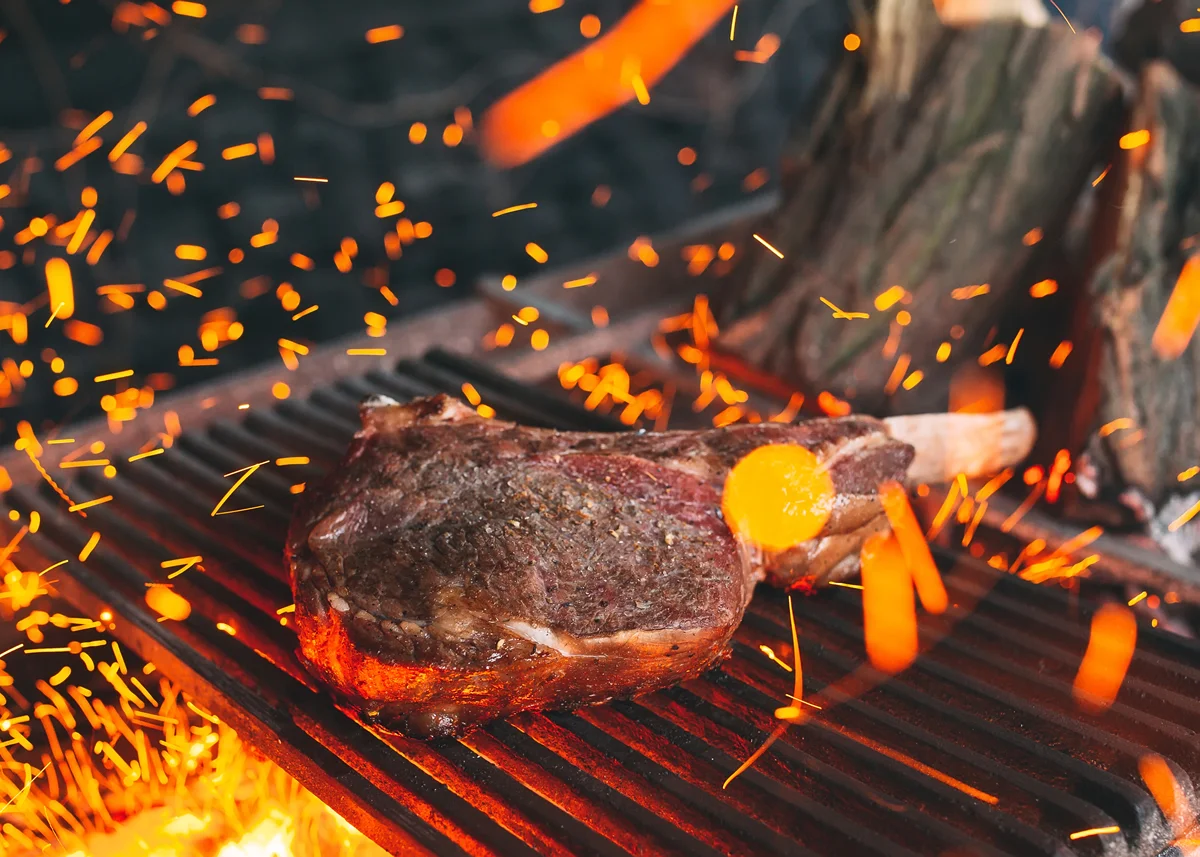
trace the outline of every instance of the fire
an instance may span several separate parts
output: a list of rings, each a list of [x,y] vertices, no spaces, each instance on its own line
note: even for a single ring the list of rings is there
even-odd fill
[[[49,602],[54,576],[21,570],[14,562],[21,539],[13,539],[0,562],[6,585],[0,611],[37,646],[15,645],[0,653],[0,793],[6,823],[0,829],[0,857],[53,853],[79,857],[121,857],[133,853],[165,857],[372,857],[385,853],[273,763],[250,752],[233,729],[185,694],[153,666],[104,636],[118,618],[105,609],[96,620],[54,612],[58,602]],[[146,601],[186,601],[163,585],[149,589]]]
[[[649,101],[648,87],[654,86],[733,4],[730,0],[641,0],[619,23],[582,50],[562,60],[499,101],[485,114],[481,123],[481,145],[486,156],[498,166],[511,167],[524,163],[600,118],[636,98],[643,104]]]
[[[1190,825],[1190,819],[1194,817],[1194,810],[1166,760],[1157,755],[1149,754],[1139,758],[1139,773],[1163,814],[1176,834],[1182,835]]]
[[[1200,324],[1200,255],[1193,255],[1184,265],[1152,337],[1151,345],[1156,355],[1164,360],[1174,360],[1183,354]]]
[[[939,572],[933,559],[924,535],[909,503],[907,493],[902,486],[894,482],[887,482],[880,486],[880,499],[924,608],[931,613],[940,614],[948,608],[948,597]]]
[[[905,669],[916,659],[918,651],[918,632],[914,593],[899,542],[891,535],[875,534],[862,547],[861,564],[865,647],[871,664],[881,671],[895,674]]]
[[[1074,682],[1074,694],[1076,701],[1081,707],[1097,712],[1107,709],[1115,699],[1131,662],[1137,640],[1137,623],[1134,614],[1124,604],[1105,604],[1093,616],[1089,643]]]
[[[832,479],[815,454],[800,446],[787,444],[758,447],[735,464],[726,478],[722,499],[722,506],[726,521],[735,534],[749,543],[771,550],[783,550],[815,537],[823,528],[831,513],[835,495]]]

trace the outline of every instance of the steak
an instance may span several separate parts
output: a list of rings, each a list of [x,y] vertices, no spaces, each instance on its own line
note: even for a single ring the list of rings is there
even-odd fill
[[[571,708],[656,689],[700,674],[721,659],[758,581],[788,586],[847,573],[864,538],[886,525],[875,493],[879,481],[904,478],[913,449],[890,437],[880,421],[863,417],[814,420],[796,425],[742,424],[707,431],[615,434],[558,432],[485,419],[454,399],[441,396],[401,404],[377,398],[361,406],[362,425],[341,465],[316,489],[304,495],[291,523],[287,551],[296,603],[295,623],[303,662],[366,721],[416,737],[456,735],[492,718],[530,709]],[[803,445],[824,462],[836,488],[833,511],[818,539],[769,556],[737,542],[721,517],[721,491],[727,472],[740,458],[759,446],[777,443]]]

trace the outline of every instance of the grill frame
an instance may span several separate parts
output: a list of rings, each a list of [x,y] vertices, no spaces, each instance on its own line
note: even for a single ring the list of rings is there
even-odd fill
[[[286,474],[311,479],[319,461],[335,461],[343,447],[321,432],[351,431],[356,400],[375,391],[401,397],[456,390],[468,380],[503,417],[566,429],[611,430],[616,422],[443,351],[403,362],[394,371],[347,378],[269,411],[252,410],[243,425],[221,421],[182,439],[168,454],[131,465],[112,481],[84,473],[69,489],[77,500],[114,492],[117,502],[92,508],[85,527],[37,486],[22,485],[5,497],[6,507],[43,514],[42,533],[28,539],[28,550],[48,564],[75,556],[95,523],[105,536],[86,566],[72,561],[59,586],[68,599],[87,611],[114,610],[118,639],[158,666],[362,831],[398,854],[846,853],[835,849],[854,842],[858,853],[913,854],[932,842],[981,854],[1068,853],[1060,830],[1119,823],[1140,833],[1123,851],[1110,836],[1070,845],[1077,854],[1170,854],[1158,847],[1169,838],[1154,802],[1128,778],[1130,742],[956,670],[928,654],[904,677],[838,707],[880,734],[930,752],[905,754],[995,778],[1009,796],[1026,789],[1033,803],[1062,817],[1058,837],[940,782],[832,727],[796,727],[726,793],[719,783],[765,736],[782,686],[781,672],[756,654],[745,639],[787,641],[786,605],[779,593],[759,592],[738,635],[734,659],[697,681],[638,700],[567,713],[522,715],[458,741],[420,743],[376,736],[339,711],[302,673],[272,665],[290,657],[289,633],[277,624],[245,622],[291,600],[275,542],[257,544],[246,536],[282,532],[288,479],[265,468],[236,494],[239,504],[266,504],[262,519],[206,518],[212,500],[229,486],[221,473],[260,459],[265,437],[285,441],[271,455],[309,454],[315,465],[289,468]],[[1063,625],[1051,608],[1067,611],[1065,595],[1006,577],[967,557],[940,553],[939,558],[969,572],[952,592],[976,593],[1001,616],[1032,615],[1038,640],[1064,637],[1082,650],[1087,624]],[[852,666],[855,597],[840,591],[797,602],[807,680]],[[1109,746],[1125,777],[1075,760],[975,713],[959,711],[933,694],[949,687],[1072,734]],[[176,580],[196,609],[185,623],[159,624],[142,605],[143,585],[160,560],[191,553],[205,555],[205,567]],[[1057,769],[1073,790],[1055,789],[1036,776],[949,742],[914,721],[915,711],[958,724],[964,732],[988,731],[1024,764]],[[1136,654],[1130,689],[1139,693],[1139,669],[1179,669],[1200,690],[1200,671],[1179,663],[1200,648],[1142,628],[1154,645]],[[1027,648],[1008,623],[972,613],[959,630],[975,630],[974,643],[943,639],[936,650],[978,664],[979,633],[1004,631],[1014,652]],[[1179,727],[1154,737],[1159,749],[1176,740],[1190,748],[1180,772],[1200,777],[1200,747],[1195,734]],[[1010,679],[1062,701],[1062,675],[1042,677],[1024,667]],[[166,517],[150,498],[130,510],[132,489],[155,491],[160,502],[180,505],[189,518]],[[873,810],[898,792],[926,812]],[[1150,681],[1154,704],[1183,705]],[[180,489],[189,483],[209,489],[203,502]],[[216,620],[236,624],[236,638],[214,628]],[[1061,648],[1050,655],[1061,673],[1069,653]],[[1113,716],[1137,714],[1122,697]],[[136,515],[155,526],[153,536],[137,528]],[[865,767],[848,770],[833,759],[856,760]],[[830,812],[830,804],[857,808],[858,814]]]

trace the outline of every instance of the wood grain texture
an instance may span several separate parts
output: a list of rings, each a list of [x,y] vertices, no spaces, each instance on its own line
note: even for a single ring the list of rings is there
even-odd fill
[[[1095,374],[1102,399],[1092,429],[1121,418],[1132,420],[1132,426],[1092,440],[1092,449],[1111,465],[1105,480],[1140,489],[1156,505],[1178,486],[1177,473],[1200,462],[1200,429],[1196,417],[1200,402],[1200,345],[1194,337],[1180,356],[1172,360],[1161,359],[1152,348],[1152,337],[1186,261],[1200,251],[1200,90],[1183,80],[1170,65],[1157,61],[1144,67],[1140,93],[1129,127],[1150,130],[1150,144],[1122,153],[1127,180],[1112,215],[1118,219],[1110,251],[1091,282],[1093,320],[1100,330]]]
[[[855,409],[875,413],[909,413],[945,408],[949,378],[957,364],[977,358],[989,331],[1016,292],[1031,285],[1042,250],[1056,240],[1100,150],[1115,134],[1123,79],[1088,34],[1072,34],[1065,26],[1031,27],[1009,21],[958,30],[943,26],[929,4],[914,0],[881,2],[865,41],[867,57],[839,72],[830,88],[831,98],[804,144],[791,145],[783,207],[758,230],[785,254],[783,261],[765,252],[749,252],[754,261],[721,295],[722,345],[752,362],[806,387],[854,395]],[[913,367],[926,369],[925,383],[891,398],[883,391],[899,354],[910,354]],[[875,296],[897,283],[912,295],[911,303],[880,312],[871,304]],[[900,308],[912,313],[895,355],[883,357],[882,348]],[[932,357],[955,324],[965,329],[952,358],[939,366]],[[870,312],[870,319],[837,320],[819,298],[825,297],[845,311]],[[968,300],[955,300],[954,289],[987,283],[988,294]],[[1044,231],[1042,244],[1028,247],[1021,239],[1034,227]]]

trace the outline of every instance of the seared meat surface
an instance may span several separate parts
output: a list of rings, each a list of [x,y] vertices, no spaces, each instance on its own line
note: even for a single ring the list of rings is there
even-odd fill
[[[759,579],[787,585],[804,578],[819,580],[844,571],[864,538],[883,524],[875,488],[883,479],[902,479],[913,454],[910,447],[890,438],[879,421],[857,417],[784,425],[737,425],[709,431],[638,434],[571,433],[529,428],[482,418],[455,400],[440,396],[405,404],[373,399],[362,406],[363,425],[343,462],[296,510],[287,544],[302,659],[346,703],[380,726],[420,737],[460,734],[478,723],[522,710],[575,707],[659,688],[699,674],[721,658]],[[737,543],[720,516],[720,493],[727,471],[749,451],[772,442],[804,445],[828,465],[838,496],[822,536],[779,555],[763,556]]]

